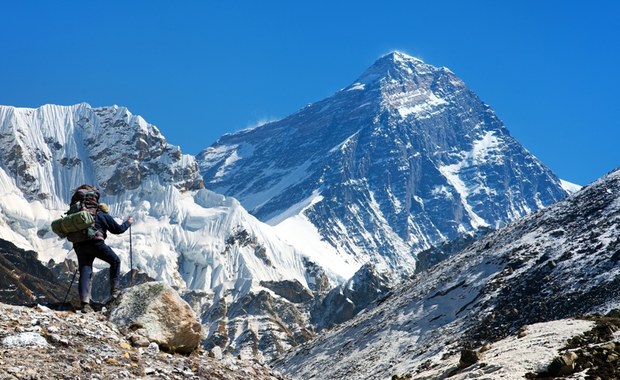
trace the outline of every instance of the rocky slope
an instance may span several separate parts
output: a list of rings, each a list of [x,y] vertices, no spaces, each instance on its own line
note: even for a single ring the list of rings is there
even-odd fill
[[[434,368],[445,368],[446,358],[453,358],[464,348],[479,350],[484,346],[517,335],[523,326],[566,318],[607,313],[620,307],[620,267],[616,264],[620,258],[620,170],[616,170],[563,201],[522,219],[505,228],[487,235],[458,254],[414,276],[355,318],[295,350],[280,360],[277,367],[297,378],[349,379],[382,379],[397,375],[407,375],[411,378],[437,378],[427,373]]]
[[[190,355],[173,355],[161,351],[156,343],[145,347],[135,347],[125,335],[101,313],[86,314],[55,311],[42,306],[30,308],[0,304],[0,379],[81,379],[118,379],[131,378],[154,379],[249,379],[276,380],[284,377],[250,358],[239,358],[228,355],[211,357],[205,351],[198,351]]]
[[[435,245],[475,231],[481,227],[497,228],[564,198],[568,194],[557,177],[513,138],[490,107],[482,102],[455,74],[445,67],[435,67],[397,51],[381,58],[348,87],[279,121],[224,136],[196,157],[208,188],[236,198],[255,216],[277,227],[292,241],[307,243],[309,235],[324,240],[323,255],[340,259],[356,268],[369,261],[405,275],[414,273],[417,264],[416,253]]]

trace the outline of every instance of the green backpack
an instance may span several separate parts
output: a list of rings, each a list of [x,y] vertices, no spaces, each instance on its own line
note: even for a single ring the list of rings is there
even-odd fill
[[[74,243],[89,240],[103,240],[103,234],[95,229],[95,219],[98,209],[100,193],[94,186],[88,185],[82,185],[73,193],[69,210],[64,217],[52,221],[51,226],[53,232],[57,234],[60,238],[65,238]]]
[[[52,221],[51,225],[52,231],[62,238],[67,237],[69,233],[76,232],[86,229],[94,225],[94,217],[90,212],[86,211],[80,211],[75,213],[66,215],[67,216]]]

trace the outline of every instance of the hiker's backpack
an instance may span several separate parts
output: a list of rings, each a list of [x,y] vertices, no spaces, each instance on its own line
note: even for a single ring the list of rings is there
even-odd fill
[[[82,185],[76,189],[71,199],[69,210],[64,217],[53,221],[51,226],[54,233],[62,238],[66,238],[73,243],[89,240],[103,240],[103,234],[95,228],[94,220],[98,210],[100,193],[94,186],[88,185]]]

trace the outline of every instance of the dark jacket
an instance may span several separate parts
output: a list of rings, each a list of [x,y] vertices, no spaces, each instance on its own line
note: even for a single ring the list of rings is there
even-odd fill
[[[113,234],[121,234],[127,230],[130,225],[128,221],[126,221],[120,225],[106,212],[99,210],[95,218],[95,229],[103,233],[103,239],[107,238],[107,230]]]
[[[74,247],[80,248],[81,247],[86,247],[100,243],[104,243],[104,241],[107,237],[107,233],[108,231],[114,234],[120,234],[126,231],[131,224],[127,221],[119,225],[107,212],[100,210],[96,213],[94,226],[96,238],[79,241],[74,243]]]

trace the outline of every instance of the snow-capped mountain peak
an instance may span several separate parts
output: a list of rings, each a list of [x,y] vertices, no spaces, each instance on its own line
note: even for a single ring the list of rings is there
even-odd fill
[[[432,245],[487,226],[495,228],[563,198],[567,192],[553,173],[514,140],[489,106],[485,104],[450,70],[432,66],[400,52],[393,52],[380,58],[348,87],[281,120],[250,130],[224,136],[197,157],[206,185],[218,192],[234,196],[254,215],[285,230],[291,242],[301,242],[303,238],[290,233],[292,225],[297,225],[299,231],[308,231],[310,223],[325,242],[332,246],[331,254],[359,267],[366,262],[383,263],[399,273],[413,273],[416,265],[415,254]]]
[[[196,190],[204,187],[193,156],[183,155],[179,147],[168,144],[156,127],[146,122],[142,117],[133,115],[124,107],[115,106],[94,108],[84,102],[73,106],[46,105],[35,109],[0,106],[0,140],[4,148],[0,154],[0,162],[3,168],[16,179],[16,184],[29,200],[49,200],[51,206],[58,206],[79,183],[94,183],[108,194],[119,194],[126,190],[134,190],[148,177],[156,175],[162,183],[171,184],[181,190]],[[42,177],[50,180],[40,181]]]
[[[129,263],[152,278],[165,281],[184,291],[202,294],[194,304],[205,323],[213,322],[215,327],[210,333],[226,331],[226,312],[220,312],[230,307],[236,317],[240,312],[233,307],[252,298],[252,294],[283,293],[284,284],[294,284],[295,291],[305,296],[344,280],[344,275],[319,265],[305,254],[280,238],[271,226],[264,224],[248,213],[237,200],[205,189],[194,157],[182,154],[179,147],[168,144],[157,128],[123,107],[93,107],[83,103],[72,106],[49,105],[34,109],[0,106],[0,194],[0,238],[11,241],[19,247],[37,252],[40,261],[62,263],[66,258],[75,260],[71,244],[51,233],[50,222],[65,214],[73,190],[83,183],[95,184],[102,192],[101,201],[108,204],[112,216],[120,220],[132,215],[136,221],[129,232],[118,236],[109,235],[106,241],[121,258],[123,272],[129,271]],[[266,344],[261,348],[265,352],[290,345],[294,339],[281,331],[282,326],[265,321],[253,325],[273,335],[273,346]],[[250,327],[242,327],[231,317],[232,331],[228,340],[223,344],[240,350],[239,335]],[[97,269],[107,268],[106,264],[98,260],[94,262]],[[254,331],[252,336],[260,338],[264,332]],[[293,297],[297,294],[288,290],[287,296]]]
[[[401,80],[403,79],[437,70],[435,67],[428,65],[421,60],[398,51],[394,51],[381,57],[360,76],[354,83],[361,83],[365,85],[369,85],[374,84],[383,80]]]

